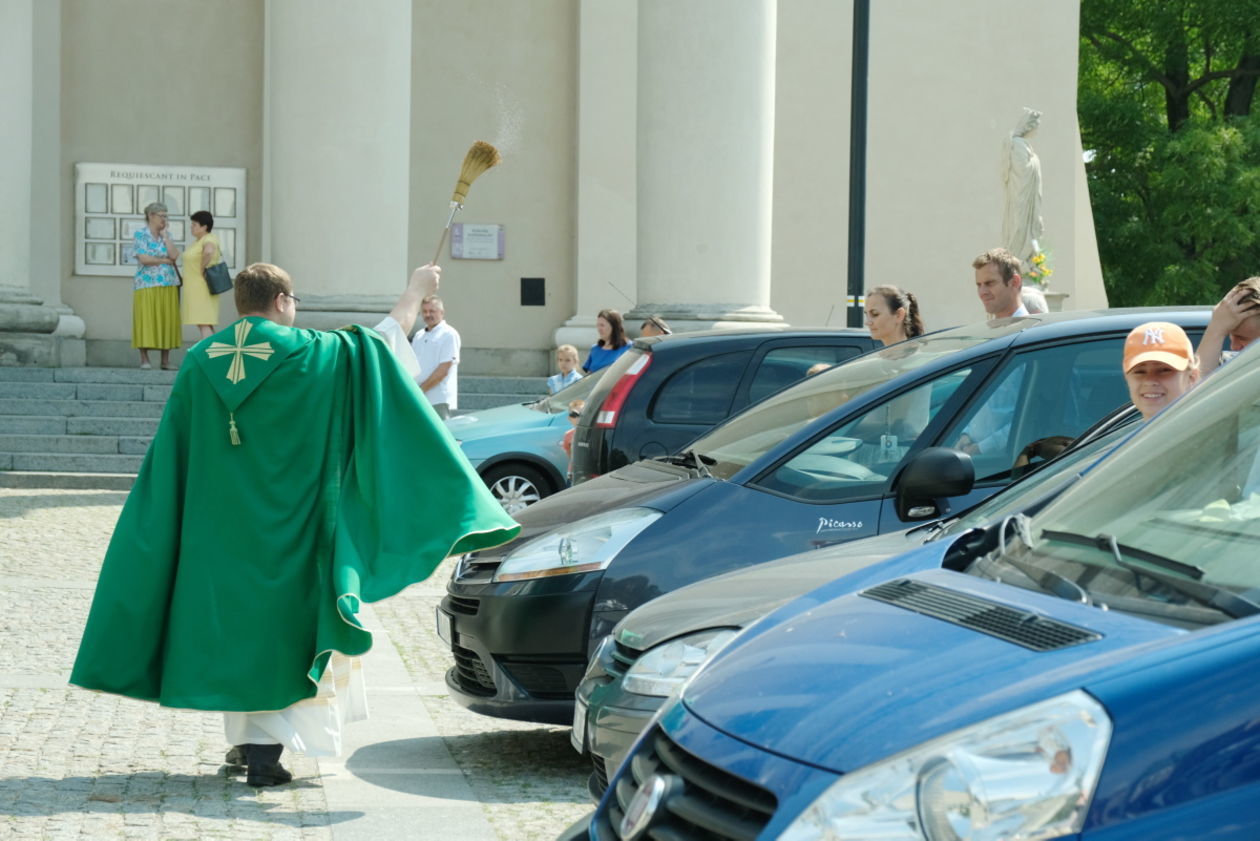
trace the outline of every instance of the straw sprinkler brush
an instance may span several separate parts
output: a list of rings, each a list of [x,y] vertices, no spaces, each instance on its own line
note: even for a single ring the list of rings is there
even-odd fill
[[[501,153],[492,145],[483,141],[476,141],[469,149],[464,159],[450,203],[450,213],[445,227],[443,231],[432,263],[437,263],[456,212],[462,209],[468,191],[473,181],[486,171],[501,162]]]

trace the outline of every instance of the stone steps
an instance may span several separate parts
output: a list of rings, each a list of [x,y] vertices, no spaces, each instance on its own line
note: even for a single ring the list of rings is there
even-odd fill
[[[129,368],[0,368],[0,470],[25,473],[24,486],[36,481],[46,484],[61,480],[43,477],[74,478],[76,488],[90,482],[92,474],[102,476],[103,486],[117,487],[120,477],[137,472],[169,396],[175,372]],[[460,413],[530,401],[546,393],[544,377],[460,376]]]
[[[500,406],[529,402],[546,394],[546,379],[541,377],[521,377],[467,376],[461,375],[459,379],[459,413],[463,414]]]
[[[25,471],[35,471],[49,473],[63,473],[136,474],[143,460],[143,455],[117,455],[46,453],[0,453],[0,470]]]

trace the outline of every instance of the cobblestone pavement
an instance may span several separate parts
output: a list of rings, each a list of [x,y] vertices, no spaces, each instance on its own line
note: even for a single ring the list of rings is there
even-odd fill
[[[223,735],[220,715],[170,709],[66,686],[97,572],[125,494],[117,491],[0,489],[0,648],[0,839],[338,839],[339,826],[351,826],[358,812],[330,810],[317,760],[291,757],[295,784],[257,791],[222,773]],[[501,841],[549,840],[591,808],[584,790],[589,765],[568,746],[567,729],[490,719],[466,712],[446,696],[443,676],[450,656],[433,630],[433,608],[441,596],[450,568],[444,565],[432,579],[374,607],[381,631],[376,644],[395,646],[430,717]],[[433,838],[445,837],[435,825]]]

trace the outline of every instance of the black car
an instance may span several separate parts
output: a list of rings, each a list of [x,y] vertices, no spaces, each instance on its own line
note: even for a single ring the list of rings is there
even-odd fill
[[[456,665],[446,674],[453,699],[476,713],[566,724],[574,712],[574,692],[594,648],[630,610],[657,596],[707,577],[806,550],[902,529],[964,509],[1004,487],[1055,437],[1074,437],[1129,398],[1121,369],[1123,341],[1131,329],[1148,320],[1172,321],[1197,338],[1209,320],[1209,309],[1154,309],[1048,314],[980,323],[941,331],[875,351],[799,382],[734,416],[672,456],[637,462],[548,498],[519,514],[523,534],[510,544],[460,559],[438,611],[438,632],[451,647]]]
[[[586,400],[586,405],[573,439],[573,467],[575,484],[639,460],[672,454],[726,418],[803,377],[815,364],[835,365],[880,346],[864,331],[847,328],[803,330],[780,328],[719,330],[641,338],[612,365]]]

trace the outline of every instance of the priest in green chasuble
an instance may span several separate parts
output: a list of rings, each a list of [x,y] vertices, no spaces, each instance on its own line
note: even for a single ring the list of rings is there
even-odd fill
[[[241,319],[190,348],[108,548],[71,679],[72,684],[179,708],[225,712],[230,764],[244,765],[250,785],[275,785],[292,779],[278,761],[284,748],[319,756],[339,753],[341,725],[366,713],[359,658],[373,641],[356,617],[361,603],[386,598],[427,577],[444,558],[505,543],[520,530],[479,479],[414,382],[416,362],[407,340],[424,296],[436,293],[440,270],[432,265],[416,269],[394,309],[374,330],[355,326],[328,332],[293,328],[298,300],[287,272],[268,264],[253,264],[237,275],[234,293]]]

